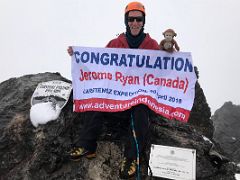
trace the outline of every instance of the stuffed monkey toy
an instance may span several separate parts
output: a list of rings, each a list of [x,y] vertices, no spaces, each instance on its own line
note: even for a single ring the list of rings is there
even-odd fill
[[[167,30],[163,32],[164,39],[161,41],[159,45],[161,51],[162,50],[169,52],[179,51],[180,49],[177,43],[174,39],[175,36],[177,35],[173,29],[167,29]]]

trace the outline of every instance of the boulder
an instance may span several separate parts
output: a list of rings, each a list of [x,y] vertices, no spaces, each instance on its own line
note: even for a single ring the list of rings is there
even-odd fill
[[[29,113],[31,107],[30,102],[31,97],[38,83],[53,80],[71,81],[63,77],[58,73],[41,73],[39,74],[23,76],[19,78],[12,78],[0,84],[0,180],[47,180],[71,180],[118,180],[118,171],[123,154],[123,143],[125,134],[125,130],[121,128],[121,123],[114,126],[110,121],[105,121],[102,133],[98,142],[97,157],[91,160],[83,158],[76,162],[70,161],[66,156],[66,152],[72,147],[79,137],[79,133],[82,127],[82,120],[85,118],[84,113],[73,113],[72,96],[67,104],[63,109],[57,120],[49,122],[36,128],[31,124]],[[209,121],[208,116],[209,110],[203,92],[196,87],[197,92],[201,92],[201,96],[197,93],[195,104],[190,119],[191,123],[183,123],[172,120],[170,121],[160,116],[152,115],[151,117],[150,138],[146,149],[145,156],[141,163],[141,173],[142,179],[151,179],[147,174],[149,151],[150,144],[155,144],[196,149],[197,153],[196,168],[196,174],[197,180],[234,180],[234,174],[239,171],[238,167],[233,163],[217,157],[223,153],[217,148],[213,149],[215,153],[210,153],[214,147],[211,138],[211,133],[205,133],[210,138],[208,139],[203,135],[206,131],[202,128],[204,123],[200,123],[201,128],[196,128],[198,125],[197,121],[201,120],[205,122]],[[206,111],[206,115],[201,113]],[[154,179],[164,179],[155,177]]]
[[[239,131],[240,123],[240,107],[239,105],[235,105],[231,102],[226,102],[220,109],[216,110],[216,111],[212,117],[212,118],[214,125],[215,130],[214,131],[214,135],[213,137],[216,142],[218,142],[225,151],[226,152],[226,156],[236,163],[240,163],[240,129]]]

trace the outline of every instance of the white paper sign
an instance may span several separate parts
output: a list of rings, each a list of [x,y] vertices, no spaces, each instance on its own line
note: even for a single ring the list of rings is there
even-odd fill
[[[196,180],[196,150],[194,149],[179,148],[167,146],[157,145],[152,145],[151,147],[151,151],[150,156],[149,165],[152,171],[152,175],[156,177],[160,177],[177,180]],[[148,172],[150,175],[150,168]]]
[[[48,102],[52,102],[56,104],[62,109],[66,104],[68,100],[71,93],[72,87],[73,86],[69,83],[62,81],[58,80],[54,80],[52,81],[51,81],[39,83],[32,96],[31,103],[32,106],[39,103]]]

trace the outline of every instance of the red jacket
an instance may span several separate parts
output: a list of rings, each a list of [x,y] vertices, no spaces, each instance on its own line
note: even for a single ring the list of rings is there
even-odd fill
[[[112,40],[108,43],[106,47],[111,48],[129,48],[129,45],[128,45],[126,37],[124,33],[121,34],[116,38]],[[159,50],[159,46],[156,40],[152,39],[149,34],[146,34],[146,36],[142,43],[140,45],[138,49],[146,49]]]

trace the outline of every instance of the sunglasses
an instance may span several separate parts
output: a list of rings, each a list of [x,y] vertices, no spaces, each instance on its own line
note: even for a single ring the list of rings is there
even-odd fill
[[[145,19],[141,16],[137,17],[128,17],[128,22],[134,22],[135,19],[136,21],[137,22],[141,22]]]

